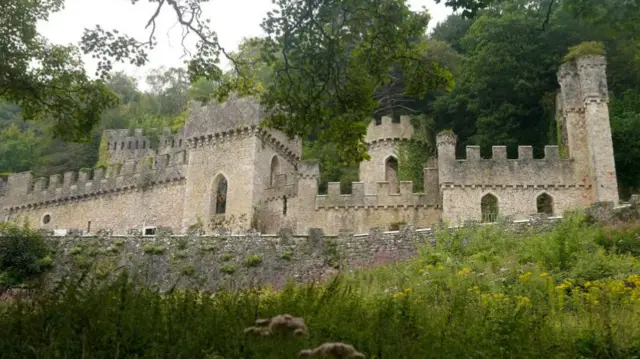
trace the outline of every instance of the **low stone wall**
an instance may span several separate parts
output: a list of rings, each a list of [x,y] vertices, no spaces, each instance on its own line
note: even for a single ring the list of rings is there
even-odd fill
[[[171,236],[160,233],[155,237],[130,236],[66,237],[48,237],[55,252],[53,269],[47,274],[47,283],[53,285],[60,279],[71,276],[79,276],[88,271],[89,277],[104,281],[113,278],[124,269],[148,286],[164,292],[173,289],[195,289],[212,292],[222,288],[246,288],[261,284],[269,284],[279,287],[287,281],[306,282],[325,279],[341,270],[376,266],[386,263],[408,260],[416,255],[420,246],[435,244],[434,229],[416,229],[408,227],[398,231],[384,232],[377,228],[366,234],[343,233],[337,236],[324,236],[320,229],[311,229],[308,236],[295,236],[284,232],[277,236],[267,236],[251,233],[241,236]],[[517,231],[541,230],[551,228],[556,221],[543,219],[536,219],[530,221],[502,222]],[[467,227],[478,225],[473,223],[466,223]],[[442,225],[435,233],[446,228]]]
[[[161,231],[153,238],[135,234],[130,236],[112,236],[106,232],[94,237],[78,236],[46,237],[54,250],[53,267],[47,274],[46,283],[54,286],[61,278],[78,277],[88,271],[90,279],[109,280],[124,270],[146,285],[164,292],[173,289],[195,289],[211,292],[224,288],[230,289],[269,284],[279,287],[287,281],[306,282],[325,279],[341,270],[370,267],[392,262],[408,260],[417,254],[421,245],[434,245],[439,231],[458,229],[448,228],[442,224],[437,228],[416,229],[407,226],[398,231],[385,231],[376,228],[365,234],[342,233],[337,236],[325,236],[321,229],[310,229],[308,236],[294,236],[291,231],[283,231],[278,235],[262,235],[255,233],[235,235],[201,236],[196,233],[184,236],[170,236],[169,232]],[[586,211],[592,220],[606,224],[613,224],[621,222],[636,222],[640,220],[640,203],[636,196],[631,203],[615,207],[611,204],[597,204]],[[519,233],[546,231],[552,229],[561,217],[548,218],[542,216],[524,220],[515,221],[504,217],[499,225]],[[463,227],[484,226],[476,222],[467,221]]]
[[[298,237],[285,235],[277,236],[263,236],[256,234],[248,234],[244,236],[200,236],[118,237],[52,237],[48,239],[55,250],[54,266],[48,274],[47,282],[53,284],[62,278],[81,275],[87,269],[93,278],[101,280],[112,278],[124,269],[148,286],[165,291],[175,288],[214,291],[221,288],[244,288],[262,284],[270,284],[279,287],[289,279],[301,282],[325,279],[342,268],[353,268],[409,259],[417,253],[418,246],[427,242],[433,235],[432,231],[417,231],[407,229],[393,233],[385,233],[378,231],[362,236],[345,235],[334,237],[325,237],[319,232],[311,231],[310,236]]]

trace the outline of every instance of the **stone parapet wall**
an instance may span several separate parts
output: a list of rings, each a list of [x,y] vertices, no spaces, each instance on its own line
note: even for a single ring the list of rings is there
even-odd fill
[[[54,203],[60,204],[65,202],[105,195],[136,188],[148,188],[155,185],[184,179],[186,157],[183,151],[172,157],[160,156],[154,160],[128,161],[121,165],[117,164],[110,165],[106,171],[102,168],[96,168],[90,171],[66,172],[63,177],[58,174],[53,175],[48,178],[43,177],[34,179],[30,172],[11,175],[8,182],[7,197],[5,208],[10,211],[23,208]]]
[[[455,159],[451,161],[439,160],[438,167],[441,171],[440,183],[445,184],[451,183],[462,186],[469,185],[544,185],[548,186],[569,185],[589,185],[586,181],[576,178],[573,161],[559,157],[558,146],[545,146],[545,157],[541,159],[533,159],[533,150],[531,146],[518,146],[518,159],[507,159],[507,146],[492,146],[492,158],[488,159],[480,158],[480,146],[466,146],[466,159]],[[446,158],[443,154],[439,152],[439,157]],[[450,158],[456,158],[454,153]]]
[[[325,236],[320,229],[311,229],[307,236],[294,236],[289,232],[283,232],[276,236],[262,236],[256,233],[239,236],[200,237],[196,236],[120,237],[111,236],[85,237],[53,237],[48,239],[56,251],[53,269],[48,275],[51,284],[68,275],[79,275],[88,267],[95,278],[102,279],[113,278],[122,268],[148,285],[166,291],[173,289],[195,289],[212,292],[224,288],[238,288],[269,284],[279,287],[287,281],[306,282],[325,279],[341,270],[348,270],[407,260],[416,256],[420,247],[434,244],[436,236],[431,228],[419,229],[408,227],[399,231],[387,232],[376,229],[366,234],[343,233],[337,236]],[[553,225],[553,221],[536,220],[511,223],[515,230],[546,229]]]
[[[413,193],[413,181],[399,181],[399,193],[392,193],[390,190],[390,183],[386,181],[376,183],[375,193],[365,194],[365,184],[361,182],[352,182],[352,194],[340,194],[340,182],[329,182],[327,195],[316,195],[316,208],[364,207],[415,207],[438,206],[438,201],[437,194],[431,193]]]

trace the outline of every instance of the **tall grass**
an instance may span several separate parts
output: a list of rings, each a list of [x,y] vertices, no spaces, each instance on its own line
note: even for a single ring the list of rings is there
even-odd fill
[[[298,351],[329,341],[340,341],[352,344],[369,358],[575,358],[632,357],[640,355],[640,270],[636,250],[640,248],[639,227],[599,228],[585,224],[580,217],[570,217],[547,234],[519,233],[495,226],[439,233],[435,246],[425,244],[416,259],[405,263],[344,274],[328,283],[302,286],[290,284],[278,292],[265,288],[233,292],[219,292],[210,297],[193,292],[178,292],[162,295],[134,285],[126,275],[107,285],[80,286],[69,284],[54,294],[48,294],[30,302],[18,302],[3,309],[0,318],[0,357],[7,358],[294,358]],[[245,336],[242,331],[257,319],[284,313],[304,317],[309,329],[308,337],[290,340]]]

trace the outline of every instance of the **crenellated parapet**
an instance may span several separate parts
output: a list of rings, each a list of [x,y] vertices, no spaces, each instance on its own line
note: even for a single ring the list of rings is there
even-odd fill
[[[212,147],[225,142],[241,140],[247,137],[257,136],[265,144],[273,147],[281,156],[286,158],[293,163],[297,163],[300,159],[302,151],[302,142],[300,138],[291,138],[278,131],[259,127],[263,113],[262,107],[254,97],[240,97],[233,95],[223,103],[214,102],[204,105],[196,101],[189,102],[189,116],[186,121],[184,130],[181,134],[188,148]]]
[[[151,141],[144,133],[142,129],[131,130],[127,129],[121,129],[117,130],[105,130],[103,135],[106,139],[107,145],[107,149],[109,152],[109,163],[120,163],[129,160],[140,160],[146,157],[155,155],[155,151],[152,147]]]
[[[348,194],[341,194],[340,187],[340,182],[329,182],[328,187],[328,191],[326,195],[316,195],[316,208],[326,208],[324,209],[351,207],[365,208],[372,207],[417,207],[438,206],[437,197],[422,193],[413,193],[413,181],[400,181],[398,194],[391,191],[389,182],[377,182],[375,192],[371,194],[365,194],[365,187],[363,182],[352,182],[352,193]]]
[[[589,185],[576,178],[574,161],[560,157],[558,146],[545,146],[543,159],[533,159],[533,148],[529,146],[518,146],[518,159],[508,159],[506,146],[492,146],[492,158],[486,159],[481,157],[479,146],[466,146],[466,158],[462,159],[456,158],[455,150],[456,146],[456,136],[450,133],[445,133],[438,136],[438,161],[439,179],[441,186],[475,186],[494,185],[525,186],[531,184],[536,184],[549,186],[564,185]]]
[[[184,180],[185,163],[183,158],[168,158],[162,155],[155,159],[145,159],[141,161],[129,160],[122,163],[111,164],[106,169],[101,167],[90,170],[82,170],[78,172],[67,172],[62,175],[57,174],[46,177],[34,178],[30,172],[14,174],[9,177],[5,207],[10,210],[37,206],[58,204],[70,201],[89,199],[93,197],[131,190],[140,190],[145,191],[155,185]]]
[[[400,116],[395,118],[388,116],[383,116],[380,118],[371,120],[367,128],[367,134],[366,132],[365,142],[371,146],[380,143],[403,140],[409,140],[413,137],[414,130],[409,116]]]
[[[186,150],[187,144],[184,135],[184,128],[178,129],[175,135],[170,128],[164,128],[160,137],[159,135],[159,142],[157,150],[158,154],[168,154],[175,153]]]

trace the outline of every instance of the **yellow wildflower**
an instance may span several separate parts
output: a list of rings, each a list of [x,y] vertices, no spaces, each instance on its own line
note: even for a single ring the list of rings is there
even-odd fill
[[[520,282],[524,283],[528,282],[532,274],[531,272],[527,272],[519,276],[519,278]]]
[[[459,276],[463,276],[468,274],[472,272],[473,270],[469,267],[465,267],[458,271],[457,275]]]

